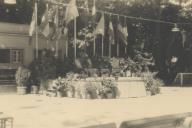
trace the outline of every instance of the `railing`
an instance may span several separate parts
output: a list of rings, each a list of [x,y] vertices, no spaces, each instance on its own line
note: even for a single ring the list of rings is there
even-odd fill
[[[184,79],[184,75],[192,75],[192,73],[178,73],[178,74],[180,77],[180,86],[183,87],[184,81],[183,83]]]

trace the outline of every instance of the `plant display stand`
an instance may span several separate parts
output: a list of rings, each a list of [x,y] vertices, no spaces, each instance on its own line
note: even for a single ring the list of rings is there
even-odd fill
[[[132,98],[143,97],[147,96],[147,93],[145,89],[145,85],[143,81],[140,77],[119,77],[118,80],[118,91],[119,89],[120,97],[118,98]]]

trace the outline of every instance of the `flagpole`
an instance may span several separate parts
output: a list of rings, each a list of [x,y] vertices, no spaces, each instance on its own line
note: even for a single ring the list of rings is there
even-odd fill
[[[119,57],[119,35],[117,33],[117,57]],[[118,23],[119,21],[119,15],[118,17]]]
[[[94,34],[94,38],[93,47],[93,56],[95,56],[96,50],[96,38]]]
[[[67,37],[66,42],[66,47],[65,45],[66,49],[66,57],[68,57],[68,32],[66,36]]]
[[[104,35],[102,35],[102,58],[104,55]]]
[[[49,48],[49,40],[48,38],[46,42],[47,44],[47,51]]]
[[[119,39],[117,39],[117,57],[119,57]],[[118,36],[118,38],[119,38],[119,37]]]
[[[127,54],[127,45],[125,48],[125,54]]]
[[[109,57],[111,57],[111,41],[109,39]]]
[[[35,46],[36,50],[36,60],[38,57],[38,48],[39,50],[38,46],[39,48],[38,43],[38,22],[37,24],[38,20],[37,15],[38,14],[37,1],[37,0],[35,2],[35,7],[36,11],[35,14],[36,12],[35,17],[35,26],[36,40]]]
[[[59,46],[58,48],[59,42],[57,38],[56,42],[56,46],[55,53],[55,57],[58,58],[58,52]]]
[[[76,17],[74,20],[74,58],[76,61],[77,55],[76,57],[77,53],[77,48],[76,47],[77,41],[76,37],[77,39],[76,34]]]

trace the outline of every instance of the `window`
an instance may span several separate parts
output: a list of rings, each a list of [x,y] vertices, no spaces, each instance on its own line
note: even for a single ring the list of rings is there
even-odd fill
[[[10,50],[8,49],[0,49],[0,63],[10,63]]]
[[[0,63],[9,63],[16,64],[23,63],[23,50],[21,49],[0,49]]]
[[[19,49],[12,49],[11,52],[11,63],[22,63],[23,61],[23,50]]]

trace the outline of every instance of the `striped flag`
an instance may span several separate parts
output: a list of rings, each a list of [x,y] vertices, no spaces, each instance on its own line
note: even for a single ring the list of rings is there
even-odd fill
[[[31,21],[29,31],[29,36],[32,36],[35,30],[36,21],[37,15],[37,6],[35,2],[34,12],[33,10],[33,12]]]
[[[16,4],[16,0],[4,0],[4,3],[7,4]]]
[[[118,32],[117,30],[119,39],[121,39],[125,45],[128,45],[127,39],[128,35],[127,26],[123,26],[119,23],[117,26],[117,28]]]
[[[78,17],[79,15],[78,10],[76,4],[76,0],[71,0],[69,4],[67,5],[66,10],[65,19],[67,25],[70,21],[71,21]]]
[[[97,35],[99,34],[104,35],[105,29],[105,25],[104,14],[102,14],[102,16],[98,24],[97,25],[96,30],[95,28],[94,34]]]
[[[49,27],[49,22],[48,9],[48,3],[46,6],[46,9],[43,16],[42,15],[41,25],[40,26],[42,34],[46,37],[48,37],[50,32],[48,31],[50,30]]]

